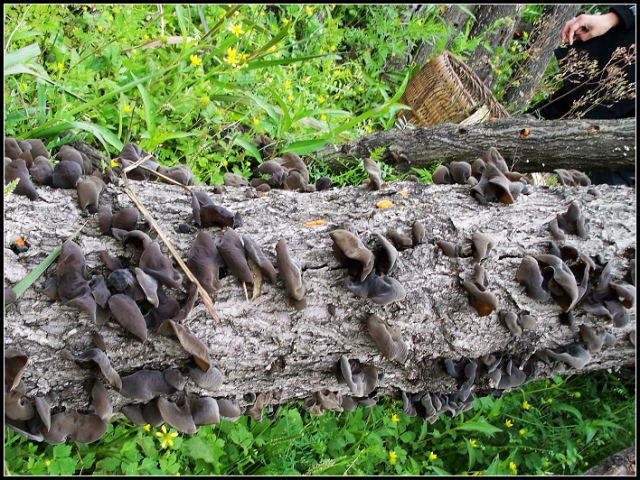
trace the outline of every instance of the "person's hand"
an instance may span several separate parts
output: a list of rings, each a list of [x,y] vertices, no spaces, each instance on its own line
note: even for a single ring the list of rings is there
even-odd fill
[[[591,15],[583,14],[566,22],[562,30],[562,41],[569,43],[569,45],[573,45],[574,35],[584,42],[592,38],[605,34],[619,22],[619,18],[615,13],[611,12],[610,13],[601,15]]]

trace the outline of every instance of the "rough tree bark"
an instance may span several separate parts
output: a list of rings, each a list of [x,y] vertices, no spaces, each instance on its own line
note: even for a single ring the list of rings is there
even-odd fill
[[[499,5],[484,5],[478,8],[475,14],[476,18],[469,35],[471,39],[485,34],[489,28],[493,27],[496,21],[500,20],[504,21],[488,35],[485,41],[491,50],[489,50],[482,44],[473,51],[466,62],[490,90],[494,86],[495,80],[494,66],[490,62],[493,51],[499,47],[507,48],[512,39],[525,5],[521,4],[501,4]]]
[[[373,133],[352,141],[325,147],[317,153],[317,157],[327,161],[337,169],[345,169],[340,161],[367,158],[375,148],[386,147],[382,159],[396,165],[400,172],[408,172],[413,168],[428,168],[441,162],[462,161],[471,162],[485,153],[488,148],[495,146],[514,170],[522,173],[533,172],[550,172],[558,168],[586,171],[635,171],[636,139],[636,119],[602,120],[575,120],[553,121],[538,120],[527,114],[468,126],[450,124],[401,130],[396,129]]]
[[[502,101],[503,105],[508,106],[509,110],[515,112],[519,111],[528,105],[537,88],[540,81],[553,56],[555,48],[560,45],[560,34],[565,23],[577,14],[580,7],[578,4],[562,5],[555,4],[545,6],[543,13],[531,32],[526,47],[527,59],[518,66],[517,71],[512,77],[512,83],[505,91]]]
[[[514,277],[524,255],[546,253],[551,239],[547,224],[556,214],[565,212],[571,201],[577,201],[592,227],[587,240],[570,234],[566,243],[589,255],[614,261],[613,278],[622,278],[629,269],[629,252],[635,250],[636,214],[634,189],[610,186],[592,187],[535,187],[529,196],[521,195],[513,205],[497,204],[481,205],[469,196],[467,185],[434,186],[421,183],[396,182],[376,192],[362,186],[306,194],[277,190],[262,197],[246,198],[244,188],[227,188],[227,194],[214,196],[208,187],[192,187],[210,193],[217,203],[243,215],[244,225],[237,232],[251,236],[273,262],[275,242],[284,237],[291,255],[301,260],[309,307],[298,312],[289,304],[280,278],[277,284],[264,283],[260,297],[248,303],[239,281],[230,276],[223,278],[223,288],[212,297],[221,322],[215,322],[200,301],[183,323],[207,345],[214,365],[224,373],[224,382],[217,391],[205,391],[189,381],[185,390],[209,396],[234,398],[246,406],[243,396],[249,392],[273,392],[275,404],[302,400],[322,388],[347,395],[349,389],[335,378],[340,355],[374,365],[385,374],[378,384],[378,395],[398,397],[400,391],[456,392],[456,381],[441,370],[441,359],[477,358],[493,352],[511,352],[524,363],[535,351],[580,342],[580,337],[559,321],[560,307],[554,302],[539,302],[529,298]],[[176,367],[185,372],[190,356],[172,339],[150,332],[145,344],[127,338],[122,327],[112,319],[99,327],[80,311],[47,299],[41,292],[44,278],[40,279],[5,312],[5,348],[21,349],[30,359],[23,378],[29,398],[55,391],[59,394],[58,407],[91,409],[87,384],[91,374],[59,355],[64,348],[77,355],[93,346],[92,333],[99,332],[104,337],[108,357],[121,376],[142,368],[157,369]],[[532,314],[537,320],[539,329],[515,338],[499,320],[496,312],[480,318],[460,283],[473,275],[472,258],[447,258],[431,241],[401,252],[401,268],[393,276],[406,288],[406,299],[383,306],[356,297],[343,286],[346,274],[332,254],[330,231],[346,220],[353,222],[362,239],[373,246],[372,232],[385,234],[388,227],[406,234],[417,219],[424,224],[430,241],[444,239],[469,247],[471,236],[480,230],[497,241],[491,256],[482,262],[491,280],[489,290],[498,297],[499,309]],[[75,191],[36,187],[41,199],[35,202],[14,194],[5,201],[5,286],[13,286],[86,221],[77,242],[84,252],[90,274],[108,274],[97,253],[102,249],[129,259],[134,268],[141,251],[98,232],[97,219],[79,211]],[[176,233],[177,224],[193,224],[190,197],[179,187],[151,182],[130,182],[133,190],[185,260],[197,233]],[[582,371],[616,368],[635,363],[635,350],[628,338],[636,323],[635,306],[630,310],[631,322],[626,328],[613,328],[609,320],[576,310],[577,323],[604,327],[616,337],[617,343],[595,355]],[[380,354],[367,331],[366,320],[373,313],[399,327],[411,353],[405,366],[389,361]],[[99,202],[115,211],[134,205],[121,187],[109,185]],[[14,235],[22,235],[31,247],[19,256],[7,247]],[[473,392],[487,392],[490,387],[486,372],[480,367]],[[108,387],[116,414],[123,405],[135,403]],[[537,361],[533,379],[552,376],[551,368]],[[186,280],[179,291],[169,291],[182,301],[188,284]],[[382,210],[375,205],[383,198],[396,205]],[[326,220],[325,225],[304,226],[305,221]],[[218,240],[222,231],[214,227],[207,229]],[[335,313],[330,315],[328,305],[335,305]],[[163,252],[168,255],[167,249],[158,238]]]

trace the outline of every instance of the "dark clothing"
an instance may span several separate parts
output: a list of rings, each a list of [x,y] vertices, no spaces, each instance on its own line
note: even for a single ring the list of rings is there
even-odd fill
[[[635,6],[625,5],[615,5],[610,8],[620,19],[620,23],[604,34],[584,42],[577,39],[571,47],[556,49],[554,53],[558,60],[565,58],[571,48],[579,52],[588,52],[588,61],[597,60],[599,69],[603,68],[610,60],[615,50],[620,47],[625,47],[628,51],[630,46],[636,43],[635,20]],[[556,92],[549,98],[539,103],[527,112],[532,113],[536,111],[544,118],[548,120],[558,120],[570,110],[574,102],[585,96],[595,86],[584,84],[579,80],[572,82],[570,77],[565,80],[562,88]],[[576,112],[585,112],[582,118],[589,119],[613,119],[635,117],[635,98],[621,100],[617,102],[605,101],[594,107],[590,104],[579,107]],[[594,172],[589,176],[594,184],[613,184],[632,185],[631,177],[635,177],[635,172]],[[635,63],[624,68],[627,80],[635,86]],[[606,72],[603,76],[606,83]]]

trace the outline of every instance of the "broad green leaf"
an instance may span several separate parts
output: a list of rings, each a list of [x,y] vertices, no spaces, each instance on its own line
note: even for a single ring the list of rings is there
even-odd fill
[[[70,121],[61,121],[59,123],[49,127],[40,129],[36,135],[33,135],[29,138],[49,138],[60,134],[67,130],[80,130],[89,132],[97,138],[102,144],[106,152],[109,151],[107,144],[115,148],[116,150],[121,151],[124,145],[117,137],[117,136],[102,126],[97,125],[86,122]]]
[[[279,132],[287,132],[291,126],[292,120],[287,106],[283,100],[273,88],[268,88],[274,99],[279,105],[281,114],[283,118],[279,126]]]
[[[336,136],[344,131],[348,130],[360,123],[375,115],[383,114],[387,112],[391,104],[385,104],[374,108],[335,128],[328,133],[332,136]]]
[[[198,436],[193,436],[184,442],[184,450],[185,455],[193,459],[202,459],[208,463],[213,463],[215,457],[210,444]]]
[[[318,150],[328,143],[330,139],[325,138],[321,139],[309,140],[294,142],[282,149],[279,153],[290,152],[295,153],[300,156],[309,154],[314,152]]]
[[[233,144],[241,147],[245,149],[245,151],[261,163],[263,159],[259,151],[256,146],[248,141],[244,138],[240,137],[235,137],[233,140]]]
[[[150,137],[154,137],[156,129],[156,121],[155,106],[147,90],[142,83],[138,83],[137,87],[140,92],[144,105],[144,114],[147,130]],[[133,72],[131,72],[131,75],[135,81],[137,78]]]
[[[5,54],[4,58],[4,62],[5,76],[7,75],[7,68],[20,64],[22,64],[40,55],[41,51],[37,43],[34,43],[29,45]]]
[[[554,404],[554,409],[556,410],[565,411],[572,414],[581,422],[582,422],[582,416],[580,412],[574,407],[566,404],[558,403],[559,404]]]
[[[276,122],[280,122],[280,117],[273,107],[273,106],[268,103],[265,99],[257,95],[250,92],[244,92],[247,96],[253,99],[256,104],[266,112],[268,116]]]
[[[272,39],[261,47],[257,49],[254,53],[249,56],[247,60],[250,61],[265,52],[272,46],[276,44],[282,40],[286,35],[291,24],[292,23],[287,23]]]
[[[477,432],[485,434],[489,436],[502,431],[501,429],[483,421],[481,422],[474,422],[470,421],[456,427],[456,430],[469,431],[473,432]]]

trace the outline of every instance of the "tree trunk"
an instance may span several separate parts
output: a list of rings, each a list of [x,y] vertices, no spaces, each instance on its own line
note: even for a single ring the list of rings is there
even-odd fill
[[[334,146],[325,147],[317,153],[317,157],[330,163],[331,167],[344,170],[343,161],[370,157],[374,149],[386,147],[382,158],[397,166],[401,173],[410,172],[412,168],[428,168],[441,162],[462,161],[472,162],[483,155],[491,146],[495,146],[514,170],[522,173],[533,172],[550,172],[558,168],[586,171],[635,171],[636,119],[596,120],[574,120],[552,121],[538,120],[530,116],[518,116],[467,126],[449,124],[411,129],[377,132]]]
[[[526,50],[527,54],[526,60],[518,66],[516,72],[512,77],[511,85],[505,91],[502,101],[503,105],[508,107],[510,111],[517,112],[526,107],[535,93],[548,65],[553,57],[554,51],[560,44],[560,34],[565,23],[577,14],[580,5],[576,4],[570,5],[561,5],[555,4],[545,6],[543,13],[529,36]]]
[[[490,31],[485,39],[470,55],[466,62],[490,90],[494,86],[495,80],[494,68],[491,63],[492,52],[498,47],[507,48],[512,39],[525,5],[521,4],[502,4],[500,5],[483,5],[476,11],[476,19],[468,37],[472,39],[483,35]],[[485,48],[485,43],[489,48]]]
[[[445,7],[446,9],[442,16],[442,20],[445,25],[449,25],[458,31],[462,30],[470,17],[468,13],[457,5],[450,5]],[[422,67],[434,56],[434,45],[423,41],[416,50],[414,57],[416,64]],[[444,47],[445,51],[449,48],[455,35],[453,33],[448,39]],[[467,10],[472,12],[476,6],[471,4],[469,5],[463,5]]]
[[[586,476],[636,476],[636,449],[635,445],[607,458],[582,474]]]
[[[452,393],[458,389],[456,381],[441,369],[443,359],[477,358],[492,353],[508,352],[516,356],[521,367],[538,350],[580,342],[580,337],[559,321],[560,307],[554,301],[540,302],[530,299],[515,277],[523,256],[546,253],[551,239],[547,224],[557,214],[566,212],[570,201],[576,201],[592,227],[587,240],[570,234],[566,242],[591,257],[598,255],[613,262],[612,279],[624,278],[629,269],[629,253],[635,249],[636,215],[634,189],[606,186],[594,188],[533,188],[531,195],[521,195],[515,204],[478,204],[463,185],[436,186],[409,182],[395,182],[376,192],[362,186],[306,194],[274,189],[263,197],[247,198],[244,188],[227,187],[227,194],[211,195],[215,202],[243,216],[244,224],[237,233],[251,236],[275,265],[274,244],[284,237],[290,254],[301,262],[308,306],[299,312],[291,306],[280,278],[276,286],[263,281],[261,297],[247,303],[241,283],[233,276],[223,278],[223,288],[213,295],[214,307],[221,320],[217,323],[200,301],[182,323],[207,345],[213,365],[224,373],[224,383],[215,391],[205,390],[188,381],[186,391],[216,397],[230,397],[245,405],[244,395],[250,392],[272,392],[274,403],[299,401],[324,388],[346,396],[350,389],[336,380],[337,364],[341,355],[375,366],[385,375],[378,382],[378,395],[399,397],[399,390]],[[5,347],[24,351],[30,358],[23,378],[29,398],[57,391],[59,407],[91,409],[87,384],[91,374],[59,354],[64,348],[77,355],[94,346],[91,335],[98,331],[104,339],[107,355],[121,377],[141,369],[165,369],[172,366],[186,373],[190,356],[175,340],[150,331],[144,344],[127,337],[122,326],[112,319],[103,325],[95,325],[84,312],[49,300],[42,292],[43,275],[5,313]],[[83,250],[90,275],[109,275],[97,252],[105,248],[112,256],[123,255],[136,267],[141,250],[98,232],[98,218],[81,213],[74,191],[36,187],[41,199],[33,202],[14,194],[5,201],[5,286],[13,286],[85,223],[76,241]],[[416,219],[426,227],[428,242],[400,252],[401,267],[392,276],[404,286],[406,299],[383,306],[355,296],[344,287],[346,272],[334,257],[329,232],[346,220],[353,223],[361,238],[373,248],[373,231],[385,235],[389,227],[407,235]],[[499,309],[532,314],[539,328],[516,337],[501,323],[496,312],[480,317],[460,284],[474,274],[472,258],[447,258],[433,242],[438,239],[458,243],[468,251],[472,235],[480,230],[495,239],[495,248],[483,263],[491,282],[488,289],[498,297]],[[194,224],[190,196],[174,185],[130,181],[132,189],[185,261],[197,233],[176,233],[178,223]],[[635,305],[630,311],[631,323],[623,328],[613,328],[610,320],[575,309],[576,322],[602,327],[616,336],[615,346],[601,350],[581,371],[614,369],[635,363],[635,350],[628,338],[635,327]],[[382,357],[365,323],[372,313],[399,327],[410,352],[405,366]],[[134,205],[120,186],[109,185],[99,202],[114,211]],[[492,391],[485,369],[480,366],[473,392]],[[536,360],[531,379],[546,378],[559,372]],[[17,256],[6,244],[21,234],[31,247]],[[122,406],[135,403],[108,387],[116,415]],[[188,281],[178,290],[170,289],[168,294],[183,301]],[[375,207],[380,200],[391,200],[395,205],[385,209]],[[149,232],[167,256],[168,250],[153,230]],[[213,226],[207,230],[218,241],[221,230]],[[305,221],[325,220],[323,225],[305,226]],[[194,190],[211,192],[210,188],[198,186]]]

